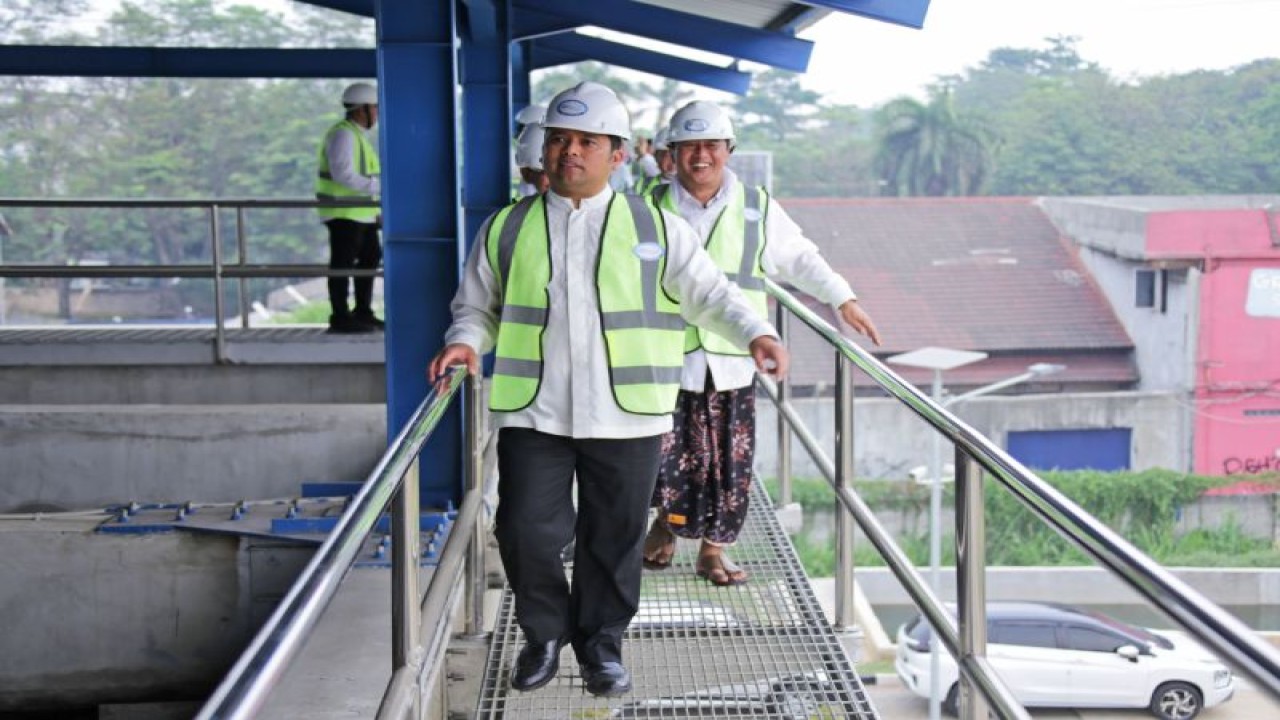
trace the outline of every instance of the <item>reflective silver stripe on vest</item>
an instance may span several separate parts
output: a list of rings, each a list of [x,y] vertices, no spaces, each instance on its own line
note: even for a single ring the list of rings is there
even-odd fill
[[[504,357],[496,357],[493,371],[495,375],[503,375],[513,377],[540,379],[542,365],[541,361],[508,358]]]
[[[682,376],[683,367],[663,367],[638,366],[632,367],[613,368],[611,372],[615,384],[620,385],[673,384],[678,384]]]
[[[534,202],[538,199],[539,195],[533,195],[525,198],[516,204],[508,214],[500,231],[498,246],[498,262],[501,281],[505,288],[517,238],[526,216]]]
[[[547,317],[547,310],[543,308],[508,304],[503,306],[501,321],[521,324],[543,326]]]
[[[644,311],[618,311],[616,312],[604,313],[604,330],[619,330],[648,328],[666,330],[683,330],[686,324],[684,320],[680,315],[672,313],[655,313],[651,314]]]
[[[763,279],[754,275],[757,254],[760,247],[761,229],[764,219],[760,211],[761,190],[757,187],[744,188],[745,194],[745,208],[749,210],[755,210],[760,219],[745,222],[746,235],[739,269],[735,277],[730,277],[741,289],[758,290],[764,290]]]

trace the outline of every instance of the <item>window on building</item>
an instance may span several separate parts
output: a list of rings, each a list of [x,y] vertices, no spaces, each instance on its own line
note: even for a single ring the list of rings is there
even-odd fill
[[[1162,313],[1167,312],[1168,273],[1162,269],[1145,269],[1135,271],[1135,307],[1157,309]]]

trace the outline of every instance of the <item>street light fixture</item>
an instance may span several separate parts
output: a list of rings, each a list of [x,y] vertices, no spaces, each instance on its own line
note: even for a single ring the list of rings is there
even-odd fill
[[[936,347],[926,347],[887,358],[889,363],[933,370],[931,394],[933,400],[945,408],[1028,380],[1062,371],[1066,365],[1047,363],[1038,363],[1028,366],[1025,372],[975,389],[963,394],[944,399],[942,372],[977,362],[987,358],[987,353]],[[941,594],[941,505],[943,478],[940,433],[934,431],[932,435],[930,470],[930,581],[935,593]],[[933,633],[931,647],[929,719],[939,720],[941,713],[941,689],[939,685],[940,666],[937,633]]]

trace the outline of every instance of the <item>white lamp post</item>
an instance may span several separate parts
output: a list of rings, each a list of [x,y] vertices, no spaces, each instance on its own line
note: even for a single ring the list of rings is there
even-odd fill
[[[1065,365],[1039,363],[1029,366],[1026,372],[973,390],[949,399],[943,398],[942,372],[964,366],[988,358],[987,353],[936,347],[926,347],[887,358],[890,363],[933,370],[931,397],[942,406],[946,407],[1026,381],[1033,378],[1061,371]],[[941,595],[941,520],[942,476],[941,435],[935,431],[931,438],[931,453],[929,469],[930,485],[930,541],[929,545],[930,581],[935,592]],[[929,720],[938,720],[941,715],[941,689],[939,685],[939,646],[937,634],[933,633],[931,642]]]

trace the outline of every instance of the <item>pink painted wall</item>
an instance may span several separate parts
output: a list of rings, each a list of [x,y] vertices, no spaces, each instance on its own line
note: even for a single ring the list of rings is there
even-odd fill
[[[1195,401],[1197,408],[1194,432],[1195,472],[1210,474],[1253,474],[1280,471],[1280,317],[1252,316],[1245,310],[1253,270],[1266,267],[1280,273],[1280,248],[1272,243],[1277,231],[1274,221],[1262,210],[1216,210],[1157,213],[1148,216],[1147,251],[1149,259],[1201,259],[1204,270],[1200,288]]]

